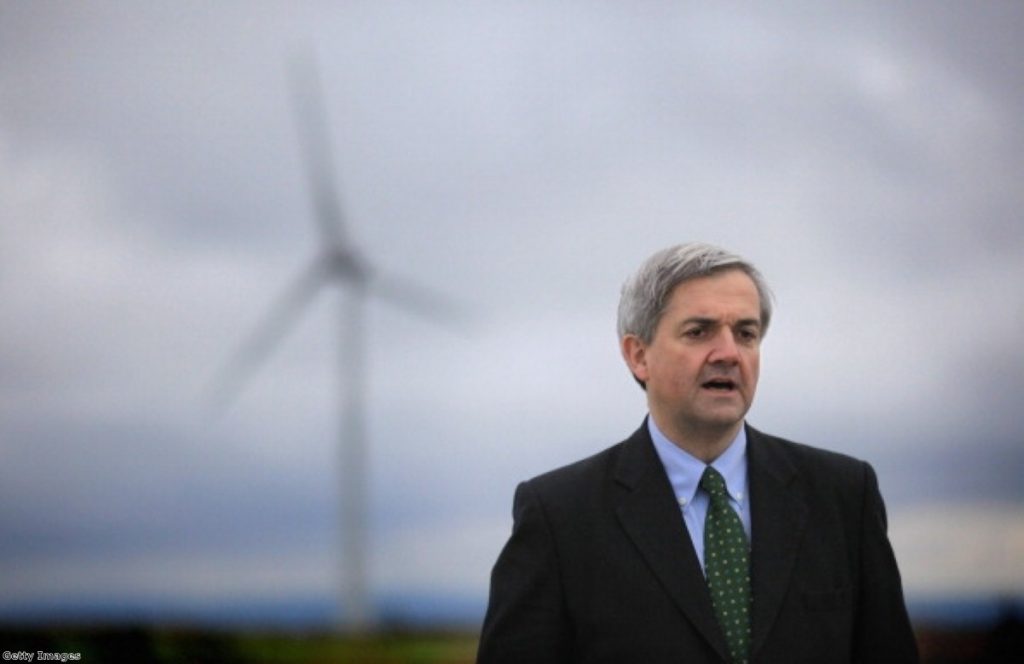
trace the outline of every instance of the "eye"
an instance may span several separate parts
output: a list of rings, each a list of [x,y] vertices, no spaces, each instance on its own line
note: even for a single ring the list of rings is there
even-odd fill
[[[759,330],[752,328],[743,328],[739,330],[738,334],[739,338],[745,341],[755,341],[759,339]]]
[[[696,327],[685,330],[683,334],[685,337],[694,339],[702,337],[705,333],[705,329],[700,327]]]

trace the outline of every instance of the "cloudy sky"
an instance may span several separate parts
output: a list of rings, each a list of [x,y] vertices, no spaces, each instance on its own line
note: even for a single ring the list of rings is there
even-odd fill
[[[618,358],[613,317],[621,281],[654,249],[693,238],[721,244],[749,257],[765,272],[777,296],[777,315],[764,346],[761,385],[749,421],[761,429],[868,459],[879,472],[908,593],[916,599],[1024,594],[1024,418],[1024,187],[1024,5],[1014,2],[793,3],[751,4],[656,2],[19,3],[0,0],[0,607],[109,601],[207,603],[331,594],[338,581],[338,291],[323,291],[219,417],[209,417],[209,385],[279,294],[313,260],[318,240],[286,65],[296,53],[316,54],[347,231],[376,270],[412,280],[455,303],[462,315],[436,319],[372,301],[367,312],[371,584],[375,598],[404,593],[459,597],[483,606],[490,567],[509,530],[512,491],[518,481],[603,448],[627,436],[645,416],[644,400]]]

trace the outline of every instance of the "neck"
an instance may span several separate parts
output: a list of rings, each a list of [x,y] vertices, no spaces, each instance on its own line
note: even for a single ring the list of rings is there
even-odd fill
[[[719,457],[735,439],[740,429],[744,424],[742,420],[736,423],[721,427],[713,426],[680,426],[673,422],[664,422],[653,413],[650,414],[658,428],[670,442],[689,454],[709,464]]]

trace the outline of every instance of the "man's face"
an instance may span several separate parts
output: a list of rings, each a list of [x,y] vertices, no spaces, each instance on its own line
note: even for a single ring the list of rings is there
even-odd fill
[[[645,382],[649,406],[656,423],[670,437],[735,433],[752,403],[759,374],[759,354],[762,331],[759,294],[751,278],[740,270],[729,270],[709,276],[683,282],[672,292],[662,317],[649,344],[631,335],[623,339],[623,354],[636,377]]]

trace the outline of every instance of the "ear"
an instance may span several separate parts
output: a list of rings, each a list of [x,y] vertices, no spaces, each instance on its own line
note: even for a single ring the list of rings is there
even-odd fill
[[[643,384],[647,382],[649,376],[646,358],[646,345],[638,336],[631,334],[627,334],[622,338],[620,348],[622,356],[635,378]]]

